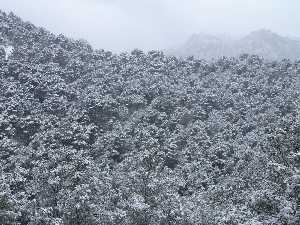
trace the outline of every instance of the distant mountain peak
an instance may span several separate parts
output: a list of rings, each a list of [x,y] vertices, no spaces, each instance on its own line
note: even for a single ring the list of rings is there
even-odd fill
[[[260,29],[258,30],[253,31],[244,37],[244,39],[257,39],[261,40],[276,39],[280,39],[285,38],[275,33],[270,30],[266,29]]]
[[[247,35],[240,39],[235,40],[226,35],[213,35],[201,33],[192,35],[185,44],[177,49],[172,51],[173,54],[181,56],[194,56],[198,58],[208,59],[217,58],[224,56],[230,57],[239,55],[245,53],[258,55],[271,60],[279,60],[285,58],[289,58],[293,60],[300,59],[300,42],[294,39],[281,36],[268,29],[263,28],[263,29],[254,30]]]

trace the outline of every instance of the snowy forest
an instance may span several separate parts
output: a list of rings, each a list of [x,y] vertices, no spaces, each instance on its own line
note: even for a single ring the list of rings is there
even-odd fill
[[[95,49],[85,41],[71,39],[61,35],[56,35],[21,19],[12,13],[8,14],[0,11],[0,225],[258,225],[300,225],[300,60],[265,61],[261,56],[244,54],[234,58],[220,58],[211,62],[192,57],[180,58],[157,51],[144,52],[137,49],[130,52],[117,54],[109,51]]]

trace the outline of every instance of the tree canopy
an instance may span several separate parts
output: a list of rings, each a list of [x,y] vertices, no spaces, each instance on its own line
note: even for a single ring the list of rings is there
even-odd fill
[[[0,12],[0,35],[2,43],[14,47],[11,55],[0,54],[0,224],[39,225],[94,225],[146,225],[150,224],[165,225],[262,224],[297,225],[300,221],[300,172],[300,134],[299,95],[300,61],[285,60],[274,62],[267,62],[255,55],[242,55],[237,58],[221,58],[210,63],[192,57],[183,59],[167,56],[163,52],[134,50],[130,53],[114,54],[108,51],[94,49],[84,41],[73,40],[61,35],[56,35],[22,20],[14,15]]]

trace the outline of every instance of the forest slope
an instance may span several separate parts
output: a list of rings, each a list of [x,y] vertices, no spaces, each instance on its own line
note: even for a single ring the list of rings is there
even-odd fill
[[[7,58],[3,50],[0,57],[0,224],[40,225],[63,225],[166,224],[185,225],[242,224],[246,225],[259,224],[298,225],[300,220],[299,208],[300,176],[300,152],[299,81],[300,63],[287,60],[269,63],[256,56],[245,55],[235,58],[223,58],[211,63],[191,58],[184,60],[166,56],[161,52],[152,51],[147,53],[138,50],[117,55],[103,50],[94,50],[86,42],[72,40],[61,35],[57,36],[20,19],[12,14],[0,13],[0,27],[1,45],[13,46],[13,52]]]

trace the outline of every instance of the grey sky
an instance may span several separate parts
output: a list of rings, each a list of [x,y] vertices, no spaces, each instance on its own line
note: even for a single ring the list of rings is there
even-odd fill
[[[152,49],[163,49],[178,45],[183,42],[193,33],[226,33],[234,35],[241,35],[260,28],[265,28],[287,36],[300,36],[300,0],[180,0],[65,0],[0,0],[0,9],[7,12],[12,11],[24,19],[33,23],[38,26],[42,26],[55,33],[62,33],[74,38],[83,38],[90,42],[94,47],[117,51],[139,48],[147,50]]]

